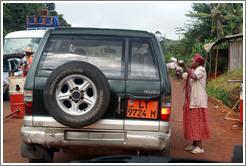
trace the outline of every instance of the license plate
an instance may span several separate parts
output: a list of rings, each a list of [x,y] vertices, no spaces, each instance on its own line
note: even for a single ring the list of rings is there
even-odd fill
[[[142,118],[153,119],[157,119],[158,111],[158,101],[139,100],[130,100],[132,99],[128,100],[127,115],[127,117],[136,118]]]

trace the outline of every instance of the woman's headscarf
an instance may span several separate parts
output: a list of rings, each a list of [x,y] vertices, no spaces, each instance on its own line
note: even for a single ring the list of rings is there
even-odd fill
[[[200,55],[199,54],[195,54],[194,56],[194,60],[195,59],[197,63],[198,61],[200,65],[203,65],[204,63],[204,58]]]

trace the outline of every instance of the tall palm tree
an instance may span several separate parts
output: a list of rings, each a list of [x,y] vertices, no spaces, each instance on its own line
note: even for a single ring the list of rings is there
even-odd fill
[[[226,34],[241,33],[243,32],[243,4],[241,3],[233,3],[231,4],[224,4],[224,7],[220,10],[225,14],[225,18],[227,21],[227,25],[229,25],[225,27],[225,31],[228,33]]]
[[[211,4],[212,8],[210,13],[194,13],[190,12],[190,14],[186,14],[186,16],[190,17],[194,17],[198,19],[205,18],[210,18],[212,21],[211,29],[211,33],[216,33],[217,38],[220,38],[225,36],[226,35],[238,33],[242,32],[243,28],[243,4],[241,3],[213,3]]]

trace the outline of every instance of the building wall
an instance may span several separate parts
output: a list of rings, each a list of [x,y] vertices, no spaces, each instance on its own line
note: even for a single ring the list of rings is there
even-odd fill
[[[243,66],[243,41],[232,41],[234,42],[229,42],[229,69],[232,70],[240,68],[244,67]]]

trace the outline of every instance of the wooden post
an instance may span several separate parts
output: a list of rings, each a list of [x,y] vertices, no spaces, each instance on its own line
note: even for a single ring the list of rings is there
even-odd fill
[[[217,45],[216,59],[215,72],[215,78],[217,78],[217,69],[218,59],[218,55],[219,49]]]
[[[231,42],[229,40],[228,42],[228,71],[230,71],[230,62],[231,64],[230,60],[231,58],[230,55],[231,57],[230,52]]]
[[[210,60],[209,73],[209,79],[211,76],[211,66],[212,54],[212,50],[211,48],[210,55]]]
[[[207,57],[208,57],[208,53],[207,51],[206,56],[204,67],[206,69]]]

